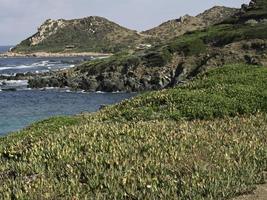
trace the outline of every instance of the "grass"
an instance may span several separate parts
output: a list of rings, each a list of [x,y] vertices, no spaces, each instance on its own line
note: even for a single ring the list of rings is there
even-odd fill
[[[191,83],[171,89],[143,94],[138,97],[107,108],[96,113],[70,117],[53,118],[33,125],[17,134],[13,134],[0,139],[0,199],[185,199],[228,199],[234,196],[252,191],[255,183],[263,183],[263,171],[267,170],[267,100],[266,76],[267,68],[262,67],[239,65],[234,65],[212,70],[202,75]]]
[[[132,53],[127,54],[123,53],[119,53],[107,59],[102,60],[97,62],[88,62],[83,65],[84,69],[80,72],[85,73],[87,68],[89,68],[95,72],[103,72],[111,66],[122,66],[126,68],[130,66],[143,66],[148,68],[155,67],[164,67],[171,62],[174,54],[178,54],[182,55],[186,57],[191,56],[197,56],[201,54],[205,54],[209,53],[213,51],[212,47],[224,47],[224,46],[234,42],[238,42],[243,40],[262,39],[267,39],[267,23],[262,22],[257,24],[253,25],[242,23],[244,24],[230,24],[232,23],[224,24],[220,24],[212,26],[204,30],[200,31],[196,31],[187,33],[179,37],[153,47],[153,48],[143,51],[136,51]]]
[[[31,45],[31,42],[29,38],[23,41],[12,50],[18,52],[30,53],[39,52],[53,52],[51,53],[60,52],[89,52],[112,53],[121,51],[130,48],[128,47],[134,48],[136,44],[136,41],[141,39],[139,35],[134,31],[124,28],[112,22],[100,17],[93,18],[89,16],[89,18],[74,20],[68,20],[63,22],[67,25],[58,29],[56,33],[49,36],[45,38],[42,42],[37,45]],[[71,45],[75,47],[68,50],[66,47]],[[53,31],[48,29],[45,34],[50,34],[48,33]]]
[[[238,114],[254,114],[258,112],[267,112],[267,77],[266,79],[267,68],[254,66],[238,65],[230,65],[222,68],[211,70],[205,74],[201,75],[198,79],[188,83],[181,87],[148,93],[129,101],[126,101],[107,110],[104,112],[109,113],[108,118],[111,117],[117,120],[135,120],[176,119],[184,119],[188,120],[197,119],[210,119],[227,116],[235,116]]]

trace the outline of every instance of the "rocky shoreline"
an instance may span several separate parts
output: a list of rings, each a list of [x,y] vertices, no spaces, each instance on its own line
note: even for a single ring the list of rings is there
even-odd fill
[[[113,56],[104,60],[89,62],[78,65],[72,69],[60,71],[44,75],[32,76],[29,80],[29,87],[34,88],[57,87],[69,87],[73,89],[83,90],[93,92],[97,91],[112,92],[117,91],[132,92],[136,92],[162,89],[175,86],[175,85],[182,84],[193,78],[198,74],[210,68],[218,67],[233,63],[245,63],[251,65],[259,65],[263,66],[267,65],[267,56],[266,52],[267,48],[267,40],[251,40],[237,42],[227,45],[223,48],[210,47],[205,53],[189,56],[183,56],[178,54],[174,55],[171,62],[163,66],[148,66],[134,56],[128,56],[127,59],[123,60],[124,56],[119,57]],[[120,63],[115,62],[119,59],[123,59]]]
[[[87,62],[77,65],[73,68],[64,70],[47,72],[39,74],[31,73],[22,73],[15,76],[0,76],[0,80],[28,80],[28,88],[44,88],[48,87],[59,88],[63,88],[67,87],[73,90],[82,90],[92,92],[98,91],[109,92],[123,91],[124,92],[136,92],[152,90],[157,90],[172,87],[178,84],[182,84],[209,68],[218,67],[232,63],[244,63],[252,65],[267,65],[267,40],[254,39],[252,40],[241,41],[232,43],[222,48],[211,47],[204,53],[188,56],[184,56],[179,54],[175,54],[172,59],[167,65],[159,66],[149,66],[137,57],[129,55],[112,56],[106,59]],[[117,60],[121,60],[119,63]]]

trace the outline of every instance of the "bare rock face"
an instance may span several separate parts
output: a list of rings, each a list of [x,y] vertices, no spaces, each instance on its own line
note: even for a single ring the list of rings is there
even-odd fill
[[[220,23],[226,19],[232,16],[238,12],[240,10],[238,9],[225,7],[223,6],[214,6],[213,8],[209,9],[198,15],[196,16],[199,18],[203,21],[206,26],[208,26]]]
[[[249,4],[250,7],[254,7],[257,3],[257,0],[251,0]]]
[[[58,20],[54,20],[48,19],[38,28],[38,32],[32,37],[30,39],[31,44],[29,45],[34,46],[39,44],[43,41],[50,36],[56,33],[60,28],[64,28],[65,27],[67,23],[66,21],[62,19]]]

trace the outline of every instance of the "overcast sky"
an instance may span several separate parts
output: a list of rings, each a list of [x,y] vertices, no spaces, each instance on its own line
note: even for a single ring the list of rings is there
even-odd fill
[[[47,19],[56,19],[63,18],[67,19],[78,18],[89,16],[102,16],[122,25],[139,31],[148,29],[158,25],[163,22],[170,19],[177,18],[186,14],[195,15],[215,5],[221,5],[233,7],[240,7],[241,4],[250,2],[248,0],[0,0],[0,45],[18,44],[17,43],[35,33],[38,27]]]

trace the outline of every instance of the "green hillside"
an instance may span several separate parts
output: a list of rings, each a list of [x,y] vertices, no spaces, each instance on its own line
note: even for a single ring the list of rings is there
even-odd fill
[[[240,65],[231,65],[209,71],[190,83],[171,89],[143,94],[135,98],[107,108],[96,113],[69,117],[54,118],[37,123],[18,133],[0,139],[0,177],[1,181],[0,194],[0,199],[185,199],[227,199],[253,190],[254,184],[263,182],[263,173],[267,168],[267,144],[266,140],[267,126],[267,68],[263,67]]]
[[[127,49],[131,46],[131,48],[135,48],[135,46],[141,38],[141,37],[136,31],[130,30],[119,25],[104,18],[100,17],[88,17],[86,18],[70,20],[48,20],[39,28],[37,33],[29,38],[23,41],[12,50],[13,52],[32,53],[41,51],[46,52],[98,52],[104,53],[117,52],[122,50]]]

